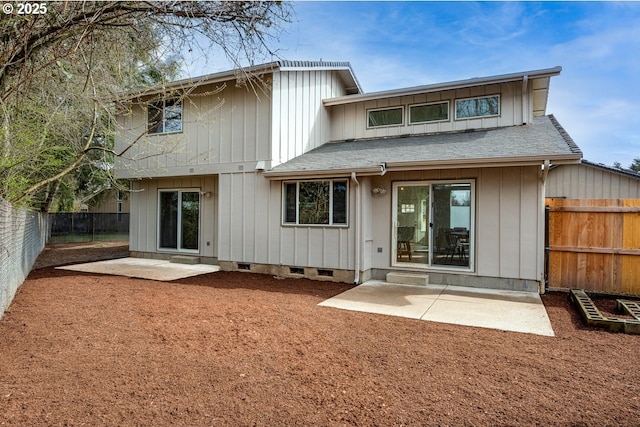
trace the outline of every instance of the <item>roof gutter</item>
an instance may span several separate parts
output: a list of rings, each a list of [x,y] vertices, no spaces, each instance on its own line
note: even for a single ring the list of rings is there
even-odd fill
[[[295,179],[317,179],[343,176],[348,177],[355,173],[360,176],[384,176],[387,172],[406,171],[420,169],[459,169],[516,166],[534,166],[543,165],[547,160],[555,165],[562,164],[580,164],[581,154],[574,154],[570,156],[562,155],[539,157],[497,158],[485,159],[468,159],[448,161],[382,162],[377,167],[363,168],[352,168],[317,170],[294,170],[280,171],[276,170],[266,171],[263,174],[265,178],[272,180]]]
[[[361,176],[383,176],[387,171],[386,163],[383,162],[376,166],[364,168],[349,168],[339,169],[317,170],[288,170],[284,171],[272,170],[266,171],[262,174],[265,178],[274,180],[292,178],[290,179],[303,177],[309,179],[316,178],[324,178],[342,176],[350,176],[354,173]]]
[[[418,168],[427,169],[443,169],[485,167],[524,166],[541,165],[547,160],[551,161],[556,164],[580,163],[581,154],[573,154],[571,155],[550,155],[542,157],[513,157],[478,159],[465,159],[428,161],[402,162],[386,162],[387,171],[398,171],[413,170]]]

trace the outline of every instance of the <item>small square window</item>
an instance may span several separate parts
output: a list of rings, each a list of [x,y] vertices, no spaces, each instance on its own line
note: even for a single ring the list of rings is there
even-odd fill
[[[150,103],[147,108],[148,118],[148,134],[169,133],[178,132],[182,131],[182,105],[179,99],[170,99],[162,101]]]
[[[393,108],[381,109],[368,111],[368,122],[367,127],[372,128],[377,127],[403,125],[404,107],[395,107]]]

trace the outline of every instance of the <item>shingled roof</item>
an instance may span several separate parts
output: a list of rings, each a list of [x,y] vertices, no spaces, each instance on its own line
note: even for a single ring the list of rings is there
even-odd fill
[[[526,125],[468,131],[389,138],[336,142],[327,143],[319,147],[265,172],[265,177],[274,178],[344,175],[353,172],[366,175],[379,175],[388,170],[459,168],[540,164],[547,160],[553,163],[578,163],[582,157],[581,150],[552,115],[534,118],[531,124]]]

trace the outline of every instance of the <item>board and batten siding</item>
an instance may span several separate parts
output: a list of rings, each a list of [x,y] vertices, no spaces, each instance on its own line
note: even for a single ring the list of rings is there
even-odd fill
[[[627,199],[640,198],[640,178],[635,178],[618,173],[583,164],[570,164],[558,166],[550,170],[546,182],[546,197],[552,198],[583,199]]]
[[[132,180],[130,227],[129,239],[131,252],[153,252],[175,254],[175,251],[158,251],[158,191],[162,189],[198,189],[202,192],[211,192],[211,197],[201,196],[200,213],[200,256],[209,257],[217,257],[217,240],[216,235],[217,213],[216,204],[218,199],[217,178],[213,176],[181,177],[161,179]]]
[[[214,173],[235,168],[246,163],[252,168],[257,160],[270,160],[269,150],[271,123],[271,112],[270,93],[254,92],[251,88],[235,86],[235,81],[204,86],[193,91],[183,101],[183,131],[178,133],[147,135],[142,137],[127,152],[125,157],[116,159],[118,176],[125,178],[193,175]],[[121,151],[144,133],[147,125],[146,103],[133,103],[128,112],[120,111],[117,117],[118,129],[116,140],[116,151]]]
[[[271,132],[271,157],[274,166],[292,159],[329,141],[330,127],[328,111],[322,103],[323,99],[341,96],[345,94],[344,85],[336,71],[324,70],[308,70],[304,71],[283,71],[275,72],[273,76],[272,107],[273,115],[272,120],[273,126]]]
[[[386,137],[396,137],[402,135],[462,131],[469,129],[490,128],[506,126],[519,125],[523,123],[522,99],[522,84],[514,83],[499,84],[483,86],[409,96],[376,100],[339,105],[330,107],[330,119],[331,123],[330,140],[335,141],[341,141],[351,139],[364,139]],[[494,95],[500,94],[501,102],[501,115],[496,117],[478,118],[462,120],[455,120],[455,99]],[[449,116],[449,121],[408,125],[408,109],[409,105],[446,101],[450,101]],[[367,129],[367,110],[398,106],[404,106],[404,124],[400,126],[390,126]]]
[[[539,166],[519,167],[390,172],[383,177],[370,178],[372,186],[383,186],[388,190],[386,195],[371,197],[371,202],[363,204],[367,210],[364,215],[372,218],[370,222],[365,220],[364,241],[371,239],[371,244],[366,246],[373,252],[363,258],[363,269],[391,269],[392,227],[392,195],[392,181],[426,181],[475,180],[475,231],[474,272],[463,272],[459,273],[487,277],[494,277],[541,281],[543,272],[543,245],[544,217],[542,184]],[[377,248],[382,248],[382,252],[378,252]]]
[[[258,172],[220,174],[220,201],[228,201],[219,205],[219,261],[336,269],[354,269],[354,253],[353,212],[349,211],[349,227],[297,226],[282,225],[282,181],[268,181]],[[349,187],[350,206],[353,206],[355,192],[350,182]]]

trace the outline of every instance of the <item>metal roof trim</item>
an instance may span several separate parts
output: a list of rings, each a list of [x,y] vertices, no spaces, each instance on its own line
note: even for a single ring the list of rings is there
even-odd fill
[[[479,77],[463,80],[447,82],[383,91],[344,96],[333,98],[328,98],[323,100],[324,106],[332,106],[372,100],[406,96],[438,91],[459,89],[469,87],[491,84],[495,84],[521,80],[526,77],[530,80],[538,78],[555,76],[560,74],[562,70],[562,66],[557,66],[551,68],[514,73],[487,77]]]

